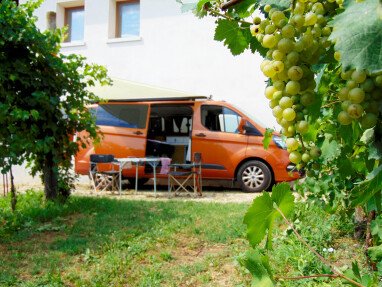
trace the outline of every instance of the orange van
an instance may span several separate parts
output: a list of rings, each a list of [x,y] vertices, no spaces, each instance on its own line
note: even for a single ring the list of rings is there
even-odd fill
[[[274,135],[268,149],[264,150],[263,143],[264,128],[227,102],[210,100],[204,97],[188,97],[174,100],[164,99],[156,99],[148,101],[112,101],[102,104],[97,104],[89,108],[96,117],[96,122],[102,133],[102,140],[95,145],[90,145],[80,150],[75,159],[75,169],[78,174],[86,175],[89,171],[89,159],[91,154],[113,154],[116,158],[137,157],[164,156],[171,158],[173,163],[183,163],[189,161],[195,152],[201,152],[203,164],[202,175],[203,179],[213,179],[236,180],[244,192],[256,192],[268,189],[274,182],[290,181],[299,177],[298,173],[293,171],[295,166],[290,163],[288,153],[283,142],[279,136]],[[149,165],[139,167],[139,178],[142,183],[152,177],[152,169]],[[130,181],[135,179],[135,168],[123,169],[122,176]]]

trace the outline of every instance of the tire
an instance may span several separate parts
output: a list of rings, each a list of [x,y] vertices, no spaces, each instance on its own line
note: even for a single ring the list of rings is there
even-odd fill
[[[237,175],[237,179],[241,188],[245,192],[260,192],[269,189],[273,181],[271,169],[264,163],[260,161],[256,160],[252,160],[243,164],[239,169]]]

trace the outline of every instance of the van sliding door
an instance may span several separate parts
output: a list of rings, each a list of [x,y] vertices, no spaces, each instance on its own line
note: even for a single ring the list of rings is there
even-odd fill
[[[131,156],[138,157],[145,157],[147,129],[147,125],[149,106],[148,104],[130,103],[110,103],[99,105],[97,109],[97,118],[96,123],[102,133],[102,137],[100,143],[95,146],[96,153],[105,154],[112,154],[118,158],[123,158]]]

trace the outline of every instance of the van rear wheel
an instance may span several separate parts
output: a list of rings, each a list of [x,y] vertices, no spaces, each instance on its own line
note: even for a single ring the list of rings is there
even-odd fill
[[[238,171],[237,178],[241,188],[245,192],[260,192],[267,189],[271,186],[272,182],[272,174],[270,168],[264,163],[260,161],[256,160],[252,160],[245,163],[240,167]]]

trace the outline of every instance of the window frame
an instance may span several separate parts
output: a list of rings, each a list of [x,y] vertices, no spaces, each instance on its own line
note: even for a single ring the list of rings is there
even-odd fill
[[[84,36],[83,39],[79,40],[72,41],[72,35],[71,30],[72,32],[72,27],[73,26],[69,25],[69,13],[74,11],[75,10],[81,10],[81,8],[84,14],[85,12],[85,5],[77,5],[79,6],[68,7],[64,7],[64,26],[67,26],[68,28],[68,34],[64,41],[64,42],[68,43],[75,42],[80,42],[84,41]],[[83,28],[85,32],[85,14],[84,16],[83,15],[84,19]]]
[[[126,39],[132,37],[139,37],[141,33],[140,32],[140,9],[139,12],[139,31],[138,35],[130,35],[127,37],[122,37],[121,34],[121,28],[122,22],[121,24],[120,10],[122,5],[129,4],[135,4],[133,3],[139,4],[139,9],[140,7],[140,0],[125,0],[121,1],[116,1],[115,13],[115,38],[118,39]]]
[[[200,115],[201,115],[200,121],[203,127],[207,129],[208,131],[213,132],[217,132],[229,134],[237,134],[240,132],[232,132],[226,131],[226,129],[224,113],[220,113],[217,117],[217,121],[219,121],[219,124],[220,130],[212,130],[211,129],[207,127],[205,123],[203,123],[203,108],[207,109],[210,108],[215,108],[217,107],[222,109],[220,110],[224,111],[224,109],[226,109],[234,113],[232,114],[235,115],[238,117],[243,118],[243,117],[240,113],[236,111],[231,108],[227,107],[223,105],[219,105],[213,104],[215,105],[201,105],[201,111]],[[223,115],[223,119],[224,125],[223,127],[222,127],[220,123],[220,119],[219,115]],[[221,130],[222,128],[224,127],[224,130]]]

